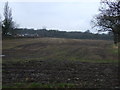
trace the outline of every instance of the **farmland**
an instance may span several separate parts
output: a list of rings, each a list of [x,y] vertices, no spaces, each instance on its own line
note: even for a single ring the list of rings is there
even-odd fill
[[[3,55],[5,55],[2,60],[3,69],[3,87],[22,87],[26,88],[39,87],[37,88],[44,87],[69,87],[90,88],[106,88],[110,87],[112,88],[116,88],[119,86],[118,79],[118,49],[113,43],[113,41],[99,40],[70,39],[58,38],[22,38],[17,39],[4,39],[2,43],[2,49]]]

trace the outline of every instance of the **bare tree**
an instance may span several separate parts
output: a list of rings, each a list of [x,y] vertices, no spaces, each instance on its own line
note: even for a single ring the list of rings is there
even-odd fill
[[[12,18],[12,11],[8,4],[8,2],[6,2],[4,8],[4,18],[2,28],[2,34],[3,36],[7,36],[9,34],[13,34],[13,31],[15,27],[14,26],[14,22]]]
[[[100,13],[94,17],[95,18],[91,21],[93,22],[95,27],[99,27],[99,30],[97,31],[108,31],[113,32],[114,38],[114,42],[115,44],[119,42],[120,42],[120,1],[118,0],[101,0],[100,4],[101,2],[101,7],[99,9]]]

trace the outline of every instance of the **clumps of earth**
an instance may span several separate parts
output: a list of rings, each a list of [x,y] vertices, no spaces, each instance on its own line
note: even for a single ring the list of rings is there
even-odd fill
[[[3,70],[2,77],[3,81],[3,85],[10,85],[14,83],[31,83],[33,82],[45,84],[60,83],[69,83],[74,84],[79,88],[119,88],[120,86],[118,76],[118,64],[110,63],[92,63],[76,61],[64,60],[59,61],[57,60],[48,60],[42,61],[27,61],[23,63],[24,62],[8,63],[3,63],[2,70]]]

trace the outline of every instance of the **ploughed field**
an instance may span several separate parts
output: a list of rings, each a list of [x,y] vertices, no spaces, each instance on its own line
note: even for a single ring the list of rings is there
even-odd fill
[[[7,39],[3,40],[3,47],[2,49],[3,53],[1,54],[5,55],[2,59],[2,70],[3,88],[12,87],[34,88],[37,87],[37,88],[44,87],[52,88],[63,87],[69,88],[69,87],[90,88],[117,88],[119,87],[118,78],[118,49],[114,44],[113,46],[113,41],[97,40],[86,40],[74,39],[52,38],[24,38],[20,39]]]

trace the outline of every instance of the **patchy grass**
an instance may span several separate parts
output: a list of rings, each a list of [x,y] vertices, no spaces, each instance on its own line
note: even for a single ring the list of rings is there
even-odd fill
[[[118,62],[118,54],[116,46],[115,48],[112,41],[98,40],[82,40],[78,39],[46,38],[23,38],[21,39],[11,39],[3,40],[3,49],[2,47],[4,57],[2,58],[3,72],[3,88],[20,88],[18,87],[27,88],[66,88],[77,87],[81,87],[85,88],[86,87],[114,87],[118,86],[117,79],[117,74]],[[23,83],[18,83],[18,82],[22,82]]]
[[[89,62],[116,62],[118,59],[118,49],[113,46],[111,47],[112,43],[113,45],[112,41],[96,40],[86,40],[72,39],[68,39],[50,38],[38,38],[28,39],[24,38],[26,39],[17,39],[7,40],[3,40],[3,54],[6,55],[3,59],[5,61],[18,61],[41,60],[77,60]]]
[[[62,83],[52,84],[48,84],[34,83],[15,83],[13,84],[9,86],[10,85],[6,86],[3,86],[3,88],[75,88],[77,85],[70,83]]]
[[[111,47],[110,52],[114,54],[118,54],[118,45],[111,45]]]

